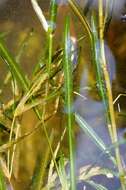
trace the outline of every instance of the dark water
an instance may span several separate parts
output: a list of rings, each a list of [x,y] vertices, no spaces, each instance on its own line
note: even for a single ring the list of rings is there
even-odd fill
[[[31,41],[27,49],[27,53],[23,57],[21,61],[22,68],[30,76],[32,69],[35,64],[40,53],[40,49],[45,45],[43,41],[45,34],[33,10],[29,0],[0,0],[0,31],[9,31],[6,41],[8,47],[12,53],[16,56],[19,45],[24,37],[31,28],[33,28],[35,33],[31,39]],[[84,98],[76,96],[74,104],[74,108],[77,113],[80,114],[102,139],[108,147],[111,143],[107,128],[103,103],[102,103],[97,95],[94,91],[96,87],[94,75],[92,68],[90,56],[90,46],[87,38],[78,45],[82,46],[80,66],[78,66],[78,73],[77,82],[80,87],[80,93]],[[110,77],[114,98],[120,93],[125,93],[126,86],[125,73],[126,69],[125,65],[126,59],[126,49],[125,44],[126,40],[126,36],[125,32],[126,28],[126,23],[121,21],[121,15],[125,13],[124,6],[124,1],[122,0],[115,5],[113,19],[106,38],[106,58],[109,63]],[[34,135],[29,141],[23,143],[21,149],[21,159],[23,159],[23,163],[18,172],[17,178],[14,182],[15,190],[28,189],[28,181],[30,181],[38,155],[35,151],[42,153],[45,146],[47,145],[40,129],[37,135],[37,139]],[[78,129],[76,147],[76,166],[78,171],[81,166],[95,163],[96,166],[106,167],[115,171],[117,170],[106,155],[101,156],[102,152],[97,147],[80,129]],[[102,176],[92,178],[96,182],[106,186],[110,190],[118,190],[120,186],[120,181],[116,178],[109,178]],[[29,112],[23,118],[23,133],[25,133],[34,126],[37,120],[33,113]],[[117,111],[117,115],[118,133],[119,139],[123,139],[125,131],[125,117]],[[51,122],[50,127],[52,124],[59,126],[57,131],[55,133],[58,142],[58,137],[61,133],[61,129],[60,125],[62,116],[60,114]],[[48,19],[49,1],[41,0],[40,5]],[[125,97],[118,100],[121,107],[121,112],[126,112]],[[124,163],[126,159],[125,145],[121,145],[120,148],[123,161]],[[78,190],[83,190],[85,185],[87,186],[86,190],[93,190],[93,188],[86,184],[80,183],[77,187]],[[75,28],[75,32],[79,37],[79,32],[82,30],[78,22],[74,24]],[[58,26],[62,27],[63,19],[63,11],[58,18]],[[3,80],[4,76],[3,72],[6,73],[7,69],[2,63],[0,63],[3,69],[0,73]],[[29,155],[24,157],[23,147],[25,146],[30,151]],[[86,6],[87,1],[79,0],[77,1],[82,7]],[[56,32],[58,41],[56,44],[60,41],[62,29],[61,30]],[[96,7],[96,1],[91,5]],[[25,125],[27,122],[27,129],[25,129]],[[64,142],[64,147],[68,143]],[[118,108],[116,104],[114,108]],[[32,60],[29,64],[29,59]],[[66,147],[66,152],[68,151]]]

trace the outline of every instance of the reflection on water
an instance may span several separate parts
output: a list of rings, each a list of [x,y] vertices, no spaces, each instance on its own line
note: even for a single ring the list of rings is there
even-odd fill
[[[20,63],[26,72],[30,75],[33,67],[37,61],[40,54],[40,50],[45,46],[44,40],[46,36],[33,10],[29,0],[0,0],[0,31],[8,31],[8,34],[5,40],[10,51],[16,56],[21,43],[29,31],[33,28],[34,32],[28,45],[25,54],[22,58]],[[81,78],[80,87],[80,93],[83,97],[76,96],[74,106],[76,112],[80,114],[109,147],[111,143],[106,124],[105,113],[104,107],[99,97],[97,97],[96,82],[92,76],[93,74],[90,56],[90,48],[88,42],[87,35],[86,40],[81,43],[82,51],[80,71],[77,78]],[[121,12],[124,2],[123,0],[120,2],[116,1],[114,12],[119,14],[114,17],[108,33],[108,39],[105,45],[107,62],[108,62],[108,68],[114,96],[126,89],[125,74],[126,49],[125,46],[126,37],[125,33],[126,25],[121,23],[118,16]],[[20,144],[20,155],[17,154],[23,162],[19,163],[15,162],[14,177],[15,190],[23,190],[28,189],[27,185],[29,185],[37,159],[41,154],[44,155],[44,151],[47,144],[43,131],[40,128],[40,130]],[[116,170],[116,169],[106,155],[102,155],[101,151],[96,146],[81,130],[78,130],[76,150],[76,163],[77,169],[88,164],[94,164]],[[32,111],[25,114],[22,119],[22,135],[29,131],[35,126],[37,119]],[[95,178],[96,182],[104,184],[109,190],[117,190],[120,185],[118,178],[110,179],[101,176]],[[48,123],[49,127],[56,126],[55,135],[57,143],[62,131],[62,123],[61,125],[62,116],[59,112],[55,118]],[[61,35],[63,27],[63,17],[69,10],[66,11],[61,8],[57,21],[57,26],[60,30],[57,27],[56,33],[56,37],[58,40],[59,45],[61,41]],[[49,1],[40,0],[40,5],[43,9],[46,16],[49,16],[47,11],[49,6]],[[120,145],[121,149],[122,158],[125,162],[126,156],[125,145]],[[118,135],[121,140],[126,128],[118,128]],[[2,63],[0,63],[3,68],[0,73],[2,80],[7,70]],[[77,22],[71,28],[75,27],[75,31],[73,33],[74,36],[76,32],[79,36],[76,26],[80,29]],[[76,0],[83,7],[83,3],[89,2],[88,1]],[[122,123],[118,123],[119,127],[121,125],[125,126],[123,118]],[[78,190],[83,189],[83,184],[79,185]],[[65,3],[66,1],[59,0],[58,3]],[[88,186],[87,190],[92,190],[92,188]],[[67,142],[64,142],[64,146],[67,146]],[[124,105],[122,110],[125,111]],[[65,147],[66,152],[69,150]],[[24,146],[25,148],[25,155],[24,152]],[[125,97],[123,101],[125,101]]]
[[[85,70],[82,76],[80,87],[80,93],[83,98],[78,96],[75,101],[75,111],[81,115],[85,120],[93,129],[108,147],[111,145],[109,134],[107,128],[105,113],[103,103],[95,98],[94,89],[92,90],[90,87],[90,70],[88,70],[88,74]],[[124,92],[126,87],[125,81],[121,73],[124,71],[125,73],[125,52],[124,54],[125,49],[124,42],[125,34],[122,32],[123,36],[119,36],[121,31],[125,31],[126,26],[122,24],[119,18],[119,22],[113,20],[110,29],[111,29],[109,33],[108,38],[110,45],[109,49],[106,43],[106,59],[109,64],[108,66],[110,70],[110,78],[112,86],[114,95],[118,95],[120,92]],[[95,164],[96,166],[100,166],[110,168],[114,171],[118,169],[115,167],[106,155],[102,154],[102,151],[96,146],[92,140],[81,131],[79,132],[77,139],[76,162],[77,168],[84,166],[82,165]],[[118,178],[112,178],[108,179],[107,177],[97,176],[92,178],[95,182],[104,185],[109,190],[113,189],[118,190],[120,186],[120,182],[119,182]],[[125,116],[120,124],[118,121],[118,129],[117,129],[119,141],[124,140],[125,128]],[[122,162],[125,169],[126,159],[126,151],[125,153],[126,145],[124,144],[120,145],[120,149]],[[86,184],[87,190],[95,189],[90,186]],[[77,187],[79,190],[83,189],[84,184]],[[120,27],[119,28],[117,33],[116,26]],[[123,105],[124,113],[126,109]],[[120,70],[121,66],[124,69]],[[115,42],[112,40],[116,39]]]
[[[115,3],[114,16],[112,23],[110,27],[112,29],[108,34],[108,39],[110,44],[110,48],[106,45],[105,50],[106,48],[106,57],[110,73],[111,84],[114,84],[113,94],[116,95],[121,92],[126,88],[125,81],[121,74],[125,68],[124,64],[125,56],[125,48],[124,44],[125,32],[123,34],[120,38],[121,31],[124,31],[126,26],[121,23],[121,15],[123,11],[122,8],[124,4],[124,0],[120,3],[116,1]],[[81,115],[85,120],[93,129],[108,147],[111,145],[111,140],[107,128],[105,113],[104,107],[102,102],[96,99],[94,94],[94,90],[89,89],[89,85],[90,83],[88,79],[90,74],[90,70],[89,72],[84,71],[84,75],[82,75],[81,83],[80,88],[80,92],[81,96],[76,98],[75,103],[75,111]],[[83,166],[83,165],[94,164],[97,166],[106,167],[113,170],[117,170],[113,164],[109,159],[107,155],[102,154],[102,152],[87,135],[82,132],[84,131],[80,131],[77,138],[76,162],[76,167],[79,168]],[[91,177],[95,182],[104,185],[109,190],[113,189],[118,190],[120,186],[119,178],[109,178],[101,176]],[[124,140],[125,128],[120,127],[123,125],[124,127],[125,117],[121,124],[118,121],[118,135],[119,141]],[[124,144],[120,146],[121,158],[125,169],[126,159],[126,151],[125,153],[126,145]],[[93,190],[93,188],[87,184],[80,184],[78,187],[79,190],[83,189],[85,185],[87,190]],[[116,26],[118,26],[118,31],[117,33]],[[120,70],[121,66],[124,69]],[[124,107],[123,105],[123,109],[126,110]],[[114,153],[114,150],[111,151]],[[122,56],[121,54],[122,51]],[[83,5],[83,1],[82,2]]]
[[[103,141],[108,148],[111,144],[111,142],[109,134],[107,128],[105,113],[104,107],[102,102],[96,100],[88,94],[87,90],[84,90],[80,92],[82,96],[83,94],[84,100],[82,97],[78,97],[75,102],[75,111],[81,115],[85,120],[93,129],[97,134]],[[76,160],[76,167],[79,168],[85,165],[90,165],[105,167],[114,171],[117,170],[107,155],[103,153],[89,137],[82,131],[80,131],[77,138]],[[118,179],[114,177],[115,178],[110,178],[99,176],[97,177],[92,177],[92,179],[96,181],[95,182],[103,185],[109,189],[107,190],[111,190],[113,189],[118,190],[119,186],[120,188],[120,183]],[[124,150],[126,147],[125,145],[121,146],[120,145],[122,155],[122,159],[125,160],[126,159],[126,155]],[[123,136],[125,129],[120,129],[118,130],[119,140],[123,139]],[[92,190],[94,189],[90,186],[85,184],[82,185],[86,185],[86,189],[88,190]],[[81,87],[84,87],[85,82],[82,78],[81,85],[82,83]],[[83,189],[81,184],[78,188],[79,190]]]
[[[126,4],[125,0],[120,0],[122,1],[115,0],[114,2],[113,13],[113,17],[119,20],[121,15],[124,10],[125,12],[125,2]],[[87,11],[89,11],[93,8],[97,9],[98,7],[98,1],[96,0],[74,0],[85,10],[83,11],[87,13]],[[108,10],[111,11],[111,6],[113,2],[112,1],[110,5],[109,3]],[[106,5],[106,0],[103,0],[104,8]]]

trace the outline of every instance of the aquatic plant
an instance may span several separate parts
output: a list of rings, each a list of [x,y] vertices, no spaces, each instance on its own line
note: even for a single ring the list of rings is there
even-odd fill
[[[72,0],[68,0],[67,5],[57,4],[57,0],[51,0],[47,18],[44,11],[40,8],[39,3],[35,0],[31,0],[31,4],[35,14],[34,16],[40,21],[41,27],[45,35],[43,40],[47,42],[40,52],[38,61],[32,69],[30,77],[23,69],[21,63],[21,59],[27,52],[27,47],[34,33],[34,29],[29,29],[21,42],[16,57],[12,54],[6,44],[6,37],[10,34],[0,33],[0,55],[2,63],[7,65],[7,74],[3,83],[3,87],[0,93],[4,92],[4,86],[9,84],[10,94],[8,99],[1,103],[0,114],[0,126],[1,130],[0,134],[4,136],[6,132],[6,140],[1,140],[0,151],[1,154],[0,159],[0,189],[4,190],[10,188],[15,189],[16,180],[22,160],[20,160],[19,156],[21,152],[20,147],[21,143],[24,143],[23,156],[29,157],[31,149],[25,149],[27,144],[30,144],[30,137],[40,135],[40,139],[45,138],[46,149],[43,152],[35,150],[34,153],[37,154],[34,166],[30,171],[31,176],[27,183],[27,188],[33,190],[59,189],[66,190],[70,189],[73,190],[77,189],[77,184],[85,182],[92,188],[100,190],[108,190],[105,186],[92,180],[93,176],[103,175],[109,178],[119,178],[122,190],[126,189],[125,178],[125,171],[122,163],[119,145],[125,144],[125,140],[121,141],[118,140],[115,116],[114,105],[118,97],[113,102],[112,90],[112,86],[105,53],[105,34],[109,29],[109,25],[111,21],[113,6],[106,0],[106,7],[103,6],[104,1],[98,0],[98,10],[92,9],[88,20],[85,14],[88,11],[83,11],[76,2]],[[105,142],[80,114],[75,111],[74,105],[77,95],[83,98],[86,98],[79,93],[78,87],[74,82],[75,73],[78,72],[79,58],[81,59],[81,52],[79,52],[79,44],[83,40],[85,35],[87,36],[91,53],[92,68],[94,68],[97,92],[98,97],[102,101],[106,124],[108,128],[111,143],[109,147]],[[85,165],[76,171],[75,125],[77,125],[84,133],[96,146],[101,152],[100,159],[104,154],[108,159],[117,169],[116,171],[106,167],[96,166],[97,160],[93,164]],[[67,11],[66,19],[63,24],[62,39],[59,47],[55,47],[56,30],[58,30],[57,21],[57,16],[60,6],[65,6],[65,8],[72,8]],[[59,111],[61,112],[60,116],[63,120],[63,128],[59,140],[55,142],[55,131],[53,126],[49,124],[53,118],[57,117]],[[24,133],[21,131],[23,130],[22,119],[29,110],[37,120],[31,129]],[[71,14],[74,14],[74,17],[83,29],[81,36],[77,35],[74,40],[71,34]],[[64,155],[62,148],[66,133],[68,144],[68,153]],[[91,88],[85,85],[85,88],[89,89]],[[72,59],[77,56],[76,61]],[[34,44],[33,49],[34,52]]]

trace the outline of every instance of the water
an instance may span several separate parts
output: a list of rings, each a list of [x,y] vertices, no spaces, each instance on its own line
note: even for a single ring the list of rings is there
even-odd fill
[[[0,15],[1,31],[10,30],[6,40],[7,45],[11,52],[15,55],[22,39],[29,29],[34,28],[36,34],[30,39],[32,39],[26,54],[22,59],[21,63],[24,70],[30,77],[32,69],[36,62],[40,52],[39,50],[45,45],[43,41],[45,34],[31,6],[30,1],[25,0],[21,1],[15,0],[9,0],[5,1],[0,1]],[[84,98],[76,96],[74,106],[75,111],[80,114],[95,131],[103,140],[108,147],[111,144],[107,128],[104,108],[103,104],[97,94],[96,84],[94,76],[94,71],[92,68],[90,56],[90,47],[86,34],[86,38],[81,42],[82,50],[80,65],[78,69],[79,73],[78,74],[77,84],[80,85],[80,93]],[[114,97],[120,93],[125,91],[126,87],[125,76],[125,63],[126,59],[125,52],[125,45],[126,38],[125,31],[126,27],[125,23],[122,23],[120,19],[122,15],[125,1],[120,1],[116,0],[114,11],[114,15],[110,30],[106,39],[106,48],[107,61],[109,62],[108,67],[110,72],[110,76]],[[27,189],[32,176],[36,161],[38,157],[38,152],[43,155],[43,151],[47,145],[43,132],[40,130],[39,132],[30,138],[21,145],[21,158],[23,162],[15,172],[16,179],[12,179],[16,190]],[[76,166],[78,171],[81,166],[95,163],[96,166],[107,167],[116,170],[111,162],[106,155],[100,156],[101,152],[93,142],[78,128],[77,132],[76,153]],[[37,121],[37,119],[33,112],[28,112],[23,116],[22,127],[22,131],[24,134],[32,129]],[[100,176],[92,178],[97,182],[105,185],[110,190],[118,190],[120,184],[117,178],[108,179],[107,177]],[[64,18],[69,9],[65,13],[65,9],[61,11],[59,7],[59,12],[57,28],[59,27],[56,32],[57,41],[60,45],[61,41]],[[49,124],[50,128],[57,125],[57,129],[55,131],[55,135],[57,142],[62,132],[62,114],[59,113],[54,120],[51,120]],[[125,131],[125,117],[121,117],[121,122],[118,123],[118,135],[120,139],[122,139]],[[81,31],[80,23],[75,22],[72,27],[73,37],[82,35],[78,33]],[[48,13],[49,1],[42,0],[40,4],[44,11],[45,15],[48,19]],[[121,152],[123,160],[126,161],[125,145],[121,145]],[[80,0],[76,1],[81,5],[82,8],[86,6],[86,1]],[[125,98],[122,100],[118,100],[122,102],[122,111],[126,111],[124,104]],[[78,186],[77,190],[82,190],[85,184],[81,183]],[[86,184],[86,190],[93,190],[93,188]],[[24,154],[24,147],[26,148],[25,152],[29,151],[29,154]],[[59,2],[65,5],[66,1],[56,1]],[[94,0],[91,6],[97,6]],[[64,147],[67,146],[67,142],[64,142]],[[5,75],[1,73],[3,79]],[[64,151],[68,152],[68,147]],[[29,65],[29,59],[32,60]],[[74,45],[77,49],[77,44]],[[27,129],[25,126],[27,122]],[[6,67],[4,72],[6,73]],[[72,14],[73,18],[76,19]],[[74,60],[76,62],[75,57]]]
[[[109,134],[107,129],[105,113],[104,107],[102,102],[95,100],[85,89],[85,93],[81,91],[81,96],[82,94],[85,98],[85,99],[78,97],[75,102],[75,111],[84,118],[86,122],[90,125],[97,134],[103,141],[108,148],[111,144],[111,142]],[[113,171],[117,171],[117,169],[110,160],[108,156],[102,152],[90,138],[81,130],[80,129],[80,133],[78,135],[77,140],[76,161],[76,168],[80,168],[87,165],[91,165],[103,167],[110,169]],[[111,190],[113,189],[118,190],[120,186],[120,181],[116,178],[110,178],[110,179],[104,176],[98,176],[96,177],[92,177],[92,181],[93,180],[97,183],[103,185],[109,189],[107,190]],[[123,161],[125,161],[126,157],[125,151],[126,145],[121,145],[123,146],[120,146]],[[119,129],[118,131],[118,135],[120,140],[124,139],[123,136],[125,129]],[[86,190],[91,190],[95,189],[93,188],[89,185],[83,184],[80,185],[82,186],[78,186],[78,190],[82,190],[84,185],[86,185]],[[85,78],[84,80],[82,78],[81,84],[83,88],[85,83]]]
[[[80,97],[76,98],[75,104],[75,108],[76,112],[80,114],[85,120],[93,129],[104,142],[108,147],[111,143],[109,135],[106,124],[105,112],[104,107],[102,102],[96,98],[95,97],[94,93],[94,89],[89,89],[90,85],[90,70],[86,71],[84,69],[84,75],[82,75],[82,77],[80,85],[80,93],[84,98]],[[103,153],[102,152],[89,137],[84,134],[82,130],[80,132],[77,139],[77,152],[76,163],[78,169],[84,165],[95,164],[97,166],[105,167],[110,169],[115,170],[114,166],[110,160],[109,159],[109,158],[104,155],[101,157],[99,156]],[[110,71],[110,78],[113,90],[113,94],[118,94],[122,89],[123,83],[125,87],[126,87],[123,81],[123,77],[120,75],[123,70],[123,68],[121,72],[118,72],[120,67],[124,67],[123,62],[125,58],[124,54],[122,53],[123,56],[121,58],[118,52],[117,46],[115,48],[113,47],[117,42],[118,45],[118,42],[121,48],[123,46],[122,41],[123,40],[119,37],[120,33],[116,32],[116,30],[116,26],[113,31],[113,35],[116,33],[116,40],[115,44],[111,38],[112,36],[109,36],[111,43],[110,47],[106,46],[106,58],[108,63],[109,61]],[[107,189],[111,190],[113,189],[118,190],[120,186],[120,182],[119,182],[118,178],[108,179],[107,177],[103,176],[95,176],[97,177],[92,177],[92,178],[96,183],[104,185]],[[117,25],[120,29],[126,26],[121,23],[120,18],[121,12],[123,12],[122,7],[121,7],[124,3],[122,0],[120,6],[117,5],[118,3],[115,5],[113,21],[111,21],[119,24]],[[119,140],[124,140],[124,138],[125,128],[121,128],[122,124],[124,126],[125,119],[123,117],[124,121],[122,123],[118,123],[118,136]],[[126,155],[124,149],[125,151],[126,145],[124,144],[120,146],[121,156],[121,158],[125,168],[126,160]],[[94,188],[89,185],[85,184],[79,184],[78,187],[79,190],[84,188],[84,186],[86,186],[86,190],[93,190]],[[118,9],[118,13],[116,15],[116,13],[117,8]],[[112,50],[109,50],[111,46]],[[111,29],[109,34],[112,32]],[[86,90],[81,90],[81,89],[85,89]],[[125,109],[124,107],[123,105],[123,109]],[[96,4],[93,5],[96,6]],[[122,78],[122,83],[121,81]]]
[[[125,11],[125,2],[126,4],[125,0],[120,0],[122,1],[115,0],[114,2],[113,13],[113,17],[117,19],[119,19],[121,14]],[[87,9],[89,11],[93,8],[98,9],[98,1],[96,0],[84,0],[86,1],[82,0],[76,0],[76,1],[81,7],[84,11],[84,13]],[[109,2],[109,11],[111,11],[111,6],[113,1],[112,0],[110,4]],[[103,4],[105,8],[106,5],[106,0],[103,0]]]

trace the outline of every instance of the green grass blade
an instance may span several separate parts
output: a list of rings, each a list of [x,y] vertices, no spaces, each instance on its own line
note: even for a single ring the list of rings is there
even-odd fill
[[[8,65],[11,72],[13,76],[14,77],[15,77],[21,86],[23,91],[26,91],[26,93],[29,89],[29,82],[25,77],[23,72],[19,65],[15,60],[14,58],[8,50],[4,44],[1,38],[0,41],[0,55],[7,65]],[[40,114],[38,110],[37,109],[36,107],[35,110],[35,111],[39,119],[40,119]]]
[[[80,21],[81,23],[84,28],[85,30],[86,28],[87,33],[88,33],[90,41],[92,41],[92,33],[91,28],[86,18],[83,13],[83,9],[82,11],[81,9],[76,2],[77,1],[72,0],[68,0],[68,2],[71,8],[77,17]]]
[[[102,140],[95,132],[92,128],[93,127],[90,127],[86,121],[78,114],[76,112],[75,117],[75,119],[78,124],[85,133],[86,135],[90,137],[90,138],[96,145],[101,151],[105,151],[107,149],[106,146]]]
[[[50,11],[50,18],[48,30],[47,34],[48,36],[48,55],[47,70],[47,71],[50,76],[50,72],[52,60],[53,42],[53,33],[55,29],[56,25],[56,21],[57,9],[57,5],[56,0],[51,0]]]
[[[17,107],[16,107],[14,115],[17,117],[18,116],[31,109],[37,107],[35,106],[43,105],[55,98],[60,95],[60,92],[59,91],[55,91],[51,93],[44,98],[42,99],[43,98],[36,100],[37,99],[32,99],[30,98],[33,96],[29,94],[24,95],[21,100]],[[26,103],[28,99],[31,99],[31,100],[32,101],[31,102],[26,104]]]
[[[75,113],[75,119],[78,124],[87,136],[91,137],[90,138],[102,152],[107,154],[109,155],[109,159],[115,164],[115,160],[114,157],[112,157],[110,152],[106,145],[103,141],[92,128],[92,126],[91,128],[88,124],[79,114]]]
[[[4,44],[1,38],[0,41],[0,55],[5,62],[6,62],[9,67],[10,70],[13,75],[17,80],[20,84],[23,90],[26,90],[24,91],[28,90],[28,82],[25,77],[22,70],[18,64],[16,62],[14,58],[8,50]]]
[[[65,168],[67,162],[65,162],[65,159],[63,155],[60,156],[59,164],[59,168],[60,178],[62,181],[61,185],[62,183],[62,190],[69,190],[69,183],[67,179],[68,178],[66,173]]]
[[[50,148],[48,146],[47,149],[45,152],[44,160],[42,156],[37,162],[36,169],[35,167],[35,172],[32,179],[32,184],[30,190],[41,190],[42,187],[44,182],[44,178],[46,174],[47,166],[47,165],[49,161],[50,152]],[[54,139],[54,135],[52,130],[49,140],[50,138],[50,144],[52,145]]]
[[[92,50],[93,60],[95,67],[96,77],[98,89],[100,94],[103,101],[104,107],[107,115],[107,119],[109,122],[110,124],[110,117],[108,111],[108,103],[107,98],[106,89],[104,81],[104,76],[102,67],[100,61],[100,50],[99,43],[98,32],[96,26],[96,19],[94,13],[91,18],[92,34]]]
[[[52,32],[53,32],[56,26],[56,22],[57,12],[57,4],[56,0],[51,0],[50,13],[50,24],[49,28],[51,31]]]
[[[43,13],[41,9],[36,1],[37,0],[31,0],[32,5],[41,23],[47,34],[47,52],[46,59],[48,56],[48,60],[46,61],[45,61],[48,74],[50,75],[50,72],[52,60],[53,44],[53,35],[55,34],[53,34],[56,27],[56,23],[57,9],[57,4],[56,0],[51,0],[50,7],[50,19],[48,24],[47,21],[43,14]],[[43,59],[46,60],[44,57],[46,56],[42,56],[42,58],[40,58],[38,63],[33,71],[33,75],[40,66],[42,60],[43,63]]]
[[[109,190],[107,188],[100,184],[98,184],[93,181],[90,180],[86,182],[91,185],[94,189],[99,190]]]
[[[6,184],[3,174],[1,167],[0,168],[0,190],[8,190],[6,188]]]
[[[73,93],[72,70],[71,54],[70,37],[70,22],[69,17],[66,17],[65,25],[64,40],[63,60],[64,77],[65,89],[64,87],[65,95],[65,107],[67,111],[67,125],[68,133],[69,143],[70,161],[70,170],[71,178],[70,176],[71,184],[71,190],[75,190],[76,188],[75,172],[74,159],[74,134],[73,130],[74,122],[74,116],[72,112],[73,98],[72,91]]]

